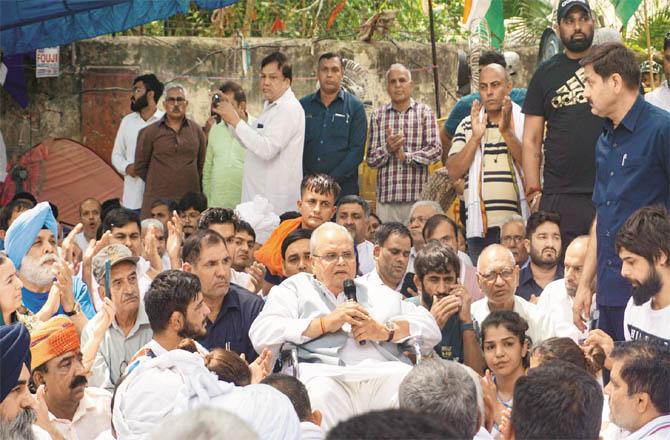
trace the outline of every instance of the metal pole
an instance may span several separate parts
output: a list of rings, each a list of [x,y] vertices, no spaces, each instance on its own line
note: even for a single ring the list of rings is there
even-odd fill
[[[440,99],[439,86],[439,79],[437,65],[437,61],[436,44],[435,37],[434,20],[433,7],[432,0],[428,0],[429,12],[429,16],[430,36],[431,40],[432,62],[432,67],[434,80],[435,100],[435,106],[437,118],[441,117]]]
[[[649,71],[650,79],[650,87],[652,91],[655,87],[653,68],[652,45],[651,44],[650,30],[648,17],[647,10],[647,0],[644,0],[643,5],[644,11],[643,9],[644,16],[646,37],[649,65],[650,73]]]

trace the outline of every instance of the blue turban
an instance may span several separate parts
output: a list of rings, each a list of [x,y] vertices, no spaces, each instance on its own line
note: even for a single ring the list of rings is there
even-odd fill
[[[9,394],[16,385],[19,379],[23,363],[29,370],[31,361],[30,350],[30,336],[26,327],[20,323],[10,325],[0,326],[0,365],[3,365],[0,369],[0,402],[4,401],[5,397]]]
[[[40,231],[45,228],[49,229],[57,239],[58,233],[58,225],[48,202],[40,202],[34,207],[20,214],[18,218],[14,221],[7,231],[5,239],[5,251],[14,264],[17,270],[19,270],[23,258],[32,246]]]

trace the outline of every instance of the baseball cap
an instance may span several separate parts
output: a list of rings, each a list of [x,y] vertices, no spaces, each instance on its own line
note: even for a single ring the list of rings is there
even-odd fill
[[[132,252],[125,246],[121,244],[113,244],[105,247],[93,257],[92,266],[93,277],[99,282],[104,279],[105,273],[105,265],[108,260],[110,261],[110,267],[125,261],[131,262],[137,264],[139,258],[132,255]]]
[[[580,6],[586,13],[591,13],[591,9],[589,4],[587,0],[560,0],[557,11],[557,17],[558,21],[564,18],[567,13],[572,7],[576,6]]]

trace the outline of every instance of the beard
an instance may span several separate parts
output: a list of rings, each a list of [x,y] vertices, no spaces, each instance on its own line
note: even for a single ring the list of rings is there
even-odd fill
[[[656,269],[651,267],[646,279],[638,283],[636,282],[631,282],[633,287],[632,292],[633,302],[638,306],[644,304],[657,294],[662,289],[662,283],[659,275]]]
[[[50,285],[53,281],[54,275],[52,269],[52,265],[48,266],[44,264],[51,261],[55,263],[57,259],[56,255],[52,254],[48,254],[38,259],[27,255],[23,258],[19,273],[23,277],[31,283],[40,286]]]
[[[429,310],[432,308],[433,300],[433,296],[427,293],[422,290],[421,295],[422,300],[427,309]]]
[[[8,422],[0,417],[0,439],[7,440],[31,440],[36,439],[33,430],[33,424],[36,419],[36,411],[28,407],[28,409],[22,410],[14,420]]]
[[[131,111],[136,112],[138,112],[148,106],[148,101],[146,93],[143,96],[136,100],[131,100],[131,105],[130,103]]]
[[[585,38],[581,40],[575,40],[574,35],[568,39],[561,34],[560,37],[562,42],[566,48],[573,52],[577,52],[578,53],[583,52],[589,48],[592,44],[594,36],[594,32],[589,33],[591,34],[583,33],[582,34]]]
[[[543,268],[551,268],[557,265],[559,255],[559,251],[554,248],[544,248],[539,251],[531,246],[530,253],[531,261],[536,265]],[[542,254],[545,249],[552,249],[556,252],[554,257],[543,258]]]
[[[186,321],[184,327],[177,333],[181,338],[200,339],[206,335],[206,329],[197,328],[193,325],[190,322]]]

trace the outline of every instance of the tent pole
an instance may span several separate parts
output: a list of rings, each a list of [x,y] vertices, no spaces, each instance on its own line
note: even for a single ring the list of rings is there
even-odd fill
[[[437,63],[436,43],[435,39],[434,18],[433,7],[432,0],[428,0],[429,12],[429,16],[430,36],[431,40],[432,62],[432,66],[434,82],[435,103],[436,107],[435,106],[436,113],[438,120],[441,116],[440,100],[439,85],[439,81]]]
[[[655,88],[653,68],[652,69],[653,63],[652,48],[651,41],[649,21],[648,17],[647,8],[647,0],[643,0],[643,6],[644,10],[643,11],[644,14],[645,28],[647,47],[649,66],[650,71],[649,74],[651,90]]]

